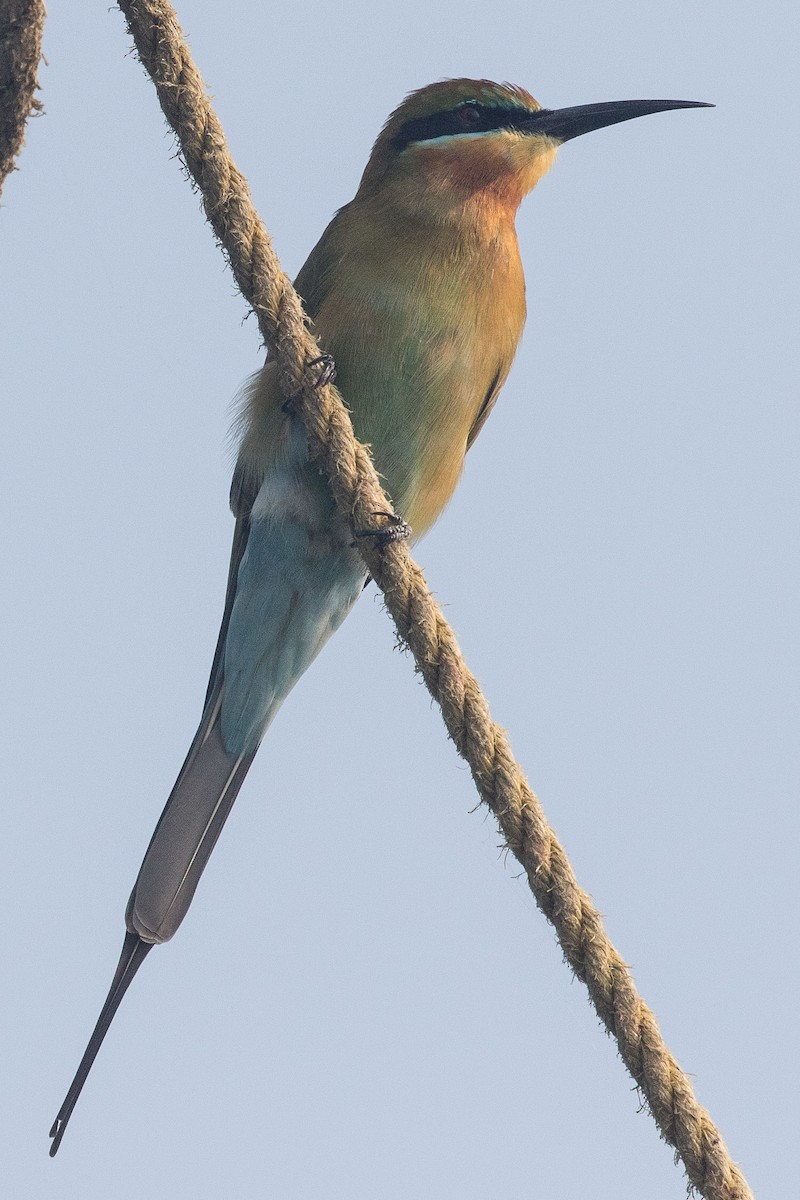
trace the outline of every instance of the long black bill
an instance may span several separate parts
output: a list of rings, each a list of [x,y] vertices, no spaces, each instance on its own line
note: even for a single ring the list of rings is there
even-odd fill
[[[715,106],[704,102],[669,100],[630,100],[582,105],[552,110],[542,109],[525,116],[522,126],[526,134],[542,134],[563,142],[610,125],[650,114],[677,109]]]
[[[50,1149],[51,1158],[57,1153],[68,1122],[90,1070],[112,1020],[129,985],[151,947],[151,943],[144,942],[134,933],[126,933],[121,957],[109,993],[74,1079],[50,1132],[50,1136],[53,1140]]]

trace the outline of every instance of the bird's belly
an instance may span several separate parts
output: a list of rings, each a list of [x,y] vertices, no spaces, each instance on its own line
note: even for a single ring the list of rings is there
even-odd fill
[[[420,536],[434,523],[455,489],[462,470],[468,436],[496,370],[496,364],[481,362],[461,331],[443,331],[434,336],[393,340],[385,336],[363,341],[351,359],[347,351],[335,355],[340,389],[349,407],[357,437],[370,446],[374,460],[397,512],[412,526],[415,538]]]

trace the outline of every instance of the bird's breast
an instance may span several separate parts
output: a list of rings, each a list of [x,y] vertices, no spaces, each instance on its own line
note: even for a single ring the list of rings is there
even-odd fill
[[[337,364],[337,382],[350,409],[357,436],[369,446],[395,506],[418,536],[431,526],[451,496],[461,472],[471,431],[492,387],[508,373],[525,319],[524,281],[512,225],[510,235],[483,246],[465,238],[414,239],[390,238],[380,249],[368,245],[340,260],[337,279],[314,321],[324,348],[332,354]]]

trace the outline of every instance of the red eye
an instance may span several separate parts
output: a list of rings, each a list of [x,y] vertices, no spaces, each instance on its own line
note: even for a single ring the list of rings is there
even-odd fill
[[[480,113],[477,106],[473,103],[467,103],[460,107],[458,111],[459,122],[465,127],[473,127],[480,122]]]

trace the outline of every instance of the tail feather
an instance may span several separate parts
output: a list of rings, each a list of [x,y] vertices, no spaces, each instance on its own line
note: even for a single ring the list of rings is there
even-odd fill
[[[126,990],[152,946],[133,933],[127,932],[122,952],[113,981],[106,1000],[73,1081],[50,1131],[52,1142],[49,1153],[52,1158],[57,1153],[70,1118],[98,1052]]]
[[[247,773],[267,725],[287,693],[352,607],[363,586],[363,566],[349,543],[349,531],[332,521],[332,500],[306,459],[305,437],[298,432],[294,466],[282,458],[265,490],[264,512],[253,522],[251,508],[255,497],[237,470],[232,493],[237,520],[224,615],[201,723],[151,839],[127,907],[125,945],[109,994],[75,1077],[51,1131],[54,1155],[88,1074],[123,995],[152,945],[171,939],[187,912],[200,878]]]
[[[160,818],[143,861],[126,912],[127,931],[119,963],[106,1000],[73,1081],[51,1129],[51,1157],[57,1153],[67,1125],[98,1052],[128,986],[153,945],[167,940],[175,933],[189,907],[198,882],[257,750],[235,756],[225,750],[221,736],[219,695],[213,695],[181,771]]]
[[[127,907],[126,922],[128,930],[150,943],[161,943],[172,937],[186,914],[201,876],[258,748],[235,756],[225,749],[220,730],[220,698],[213,698],[157,825],[142,864]]]

